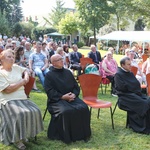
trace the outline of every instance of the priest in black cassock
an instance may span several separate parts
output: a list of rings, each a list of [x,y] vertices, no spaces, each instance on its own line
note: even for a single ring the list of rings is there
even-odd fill
[[[115,85],[117,91],[118,99],[118,105],[120,109],[127,111],[129,122],[129,127],[133,129],[133,131],[140,133],[149,134],[150,134],[150,98],[143,94],[142,95],[140,84],[139,82],[131,71],[131,63],[130,58],[126,57],[125,57],[121,59],[120,64],[121,68],[118,68],[118,70],[114,77]]]
[[[49,72],[46,74],[45,79],[45,90],[47,94],[48,98],[48,111],[50,112],[51,116],[51,120],[48,129],[48,138],[54,140],[61,140],[66,143],[74,142],[79,140],[83,140],[87,141],[90,137],[91,136],[90,121],[90,113],[87,105],[78,97],[80,92],[80,89],[74,77],[70,71],[64,68],[63,67],[63,57],[58,54],[54,54],[51,58],[51,62],[53,66],[51,67]]]

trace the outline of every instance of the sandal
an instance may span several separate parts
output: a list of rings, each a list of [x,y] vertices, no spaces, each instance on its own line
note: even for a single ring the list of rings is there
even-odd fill
[[[19,150],[25,150],[26,148],[26,146],[20,141],[14,144]]]

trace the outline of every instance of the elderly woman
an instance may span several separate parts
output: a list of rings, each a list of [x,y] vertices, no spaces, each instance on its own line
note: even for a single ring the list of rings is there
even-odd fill
[[[4,144],[8,145],[12,143],[19,149],[25,149],[26,147],[23,142],[28,140],[27,139],[27,138],[34,137],[40,132],[43,130],[43,125],[42,120],[41,113],[39,109],[34,103],[27,99],[27,97],[25,94],[24,90],[24,86],[29,80],[28,72],[27,72],[25,68],[22,67],[15,64],[14,63],[15,59],[14,58],[14,52],[9,49],[4,51],[0,54],[1,67],[0,65],[0,141]]]
[[[104,76],[105,76],[110,80],[112,84],[111,89],[111,93],[114,97],[116,94],[114,86],[114,76],[117,71],[118,66],[116,62],[113,58],[112,55],[113,55],[110,51],[106,53],[106,57],[104,59],[102,63],[102,67],[104,71]]]

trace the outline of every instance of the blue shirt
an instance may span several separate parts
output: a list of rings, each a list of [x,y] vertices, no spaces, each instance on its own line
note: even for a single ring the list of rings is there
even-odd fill
[[[45,59],[47,59],[42,53],[38,53],[34,52],[30,55],[29,60],[32,60],[33,64],[32,62],[33,66],[33,69],[37,68],[35,67],[42,68],[45,64]]]

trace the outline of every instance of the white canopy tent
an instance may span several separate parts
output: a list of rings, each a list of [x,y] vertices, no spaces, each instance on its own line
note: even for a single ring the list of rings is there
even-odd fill
[[[99,40],[115,40],[119,41],[117,40],[122,41],[136,41],[149,42],[150,40],[150,31],[115,31],[110,33],[99,37]]]
[[[130,41],[130,45],[132,41],[137,42],[150,42],[150,31],[116,31],[112,32],[108,34],[102,36],[97,39],[100,40],[108,40],[106,41],[110,40],[114,40],[118,41],[117,48],[117,52],[118,54],[119,45],[119,41]],[[143,46],[144,48],[144,43]]]

